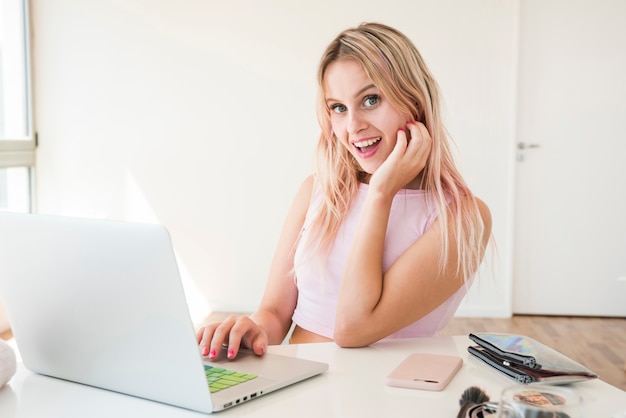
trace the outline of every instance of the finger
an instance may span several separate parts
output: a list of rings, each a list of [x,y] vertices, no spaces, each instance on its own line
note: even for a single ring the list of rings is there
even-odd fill
[[[200,344],[203,338],[203,337],[206,327],[201,327],[196,333],[196,339],[198,344]]]
[[[210,342],[210,349],[208,355],[210,359],[215,359],[219,354],[221,350],[223,345],[227,344],[230,333],[230,331],[234,325],[236,320],[235,316],[231,316],[217,326],[214,331],[212,338]]]
[[[419,146],[419,148],[423,148],[425,146],[429,146],[432,139],[429,132],[424,124],[420,122],[411,122],[407,124],[411,132],[412,137],[418,139],[412,142]]]
[[[409,152],[418,157],[420,162],[425,163],[432,147],[432,138],[425,125],[419,122],[412,123],[408,123],[407,125],[411,131],[413,139],[406,148],[410,148]]]
[[[268,342],[268,338],[266,333],[259,328],[257,328],[257,332],[253,334],[245,336],[244,340],[248,341],[246,343],[248,347],[250,347],[253,352],[257,355],[261,356],[266,353]]]
[[[198,331],[196,335],[197,341],[201,351],[202,356],[208,356],[210,349],[210,345],[213,338],[215,329],[220,324],[211,324],[202,328]]]
[[[257,354],[263,354],[265,351],[265,347],[267,344],[267,337],[260,327],[249,317],[242,317],[232,328],[229,338],[229,344],[227,356],[231,359],[236,357],[242,344],[245,347],[250,349]]]
[[[245,320],[240,320],[235,323],[230,332],[228,343],[227,358],[232,359],[236,357],[239,351],[244,333],[246,333]]]
[[[414,147],[420,144],[422,137],[422,133],[419,124],[419,122],[414,122],[410,121],[408,122],[407,123],[407,129],[409,132],[411,137],[411,141],[409,141],[413,147]]]
[[[403,128],[399,128],[397,134],[397,140],[394,149],[392,150],[392,154],[401,155],[406,149],[408,145],[408,140],[407,133]]]

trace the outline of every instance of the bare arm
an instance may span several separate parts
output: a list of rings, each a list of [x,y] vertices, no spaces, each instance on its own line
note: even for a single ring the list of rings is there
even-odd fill
[[[293,270],[294,265],[293,260],[296,243],[303,225],[310,200],[313,184],[313,177],[308,177],[302,184],[292,204],[285,222],[271,265],[268,279],[264,293],[257,311],[250,316],[237,317],[233,316],[221,323],[211,324],[199,330],[196,335],[204,356],[215,357],[220,351],[222,344],[228,344],[228,357],[232,359],[236,356],[241,345],[252,349],[256,354],[261,355],[265,352],[268,344],[280,344],[289,330],[291,323],[291,318],[297,302],[297,289],[294,281]]]
[[[334,339],[341,346],[351,347],[368,345],[414,322],[429,313],[446,300],[463,285],[463,280],[456,275],[456,240],[453,234],[449,234],[449,260],[442,273],[438,264],[441,242],[440,220],[436,220],[421,238],[408,248],[383,275],[382,258],[384,241],[392,200],[395,193],[424,167],[426,157],[430,151],[430,138],[425,130],[414,130],[411,126],[413,139],[407,144],[405,135],[400,132],[398,144],[387,165],[382,165],[372,177],[368,193],[342,278],[338,303]],[[485,226],[484,246],[490,234],[491,222],[489,211],[484,203],[478,202]]]

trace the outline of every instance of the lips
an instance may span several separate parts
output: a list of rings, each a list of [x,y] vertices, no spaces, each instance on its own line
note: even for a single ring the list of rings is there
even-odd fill
[[[378,148],[381,143],[382,137],[373,137],[369,138],[364,138],[356,141],[351,144],[354,146],[355,152],[354,151],[355,156],[361,159],[367,159],[375,155]]]

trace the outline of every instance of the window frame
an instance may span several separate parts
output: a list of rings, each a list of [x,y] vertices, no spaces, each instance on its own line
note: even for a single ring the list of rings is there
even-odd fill
[[[23,19],[22,24],[24,63],[24,79],[25,125],[26,135],[22,137],[8,136],[0,136],[0,169],[8,169],[25,167],[28,171],[28,211],[32,212],[35,205],[35,173],[36,159],[37,137],[34,126],[32,83],[31,52],[31,34],[29,0],[19,0]]]
[[[25,140],[0,139],[0,168],[23,167],[34,167],[36,162],[35,153],[35,142],[34,138],[29,138]]]
[[[34,132],[33,113],[33,107],[31,57],[31,46],[30,27],[29,4],[28,0],[20,0],[22,5],[23,21],[24,51],[25,90],[26,112],[26,136],[22,137],[0,137],[0,168],[21,167],[34,167],[36,162],[35,151],[37,146],[36,135]]]

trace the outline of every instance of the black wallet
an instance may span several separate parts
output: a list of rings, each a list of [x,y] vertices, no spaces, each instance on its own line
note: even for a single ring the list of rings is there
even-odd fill
[[[498,333],[470,333],[469,338],[478,345],[468,347],[468,352],[500,372],[522,384],[534,383],[555,384],[564,384],[597,378],[598,376],[587,368],[555,350],[528,337],[521,335]]]

